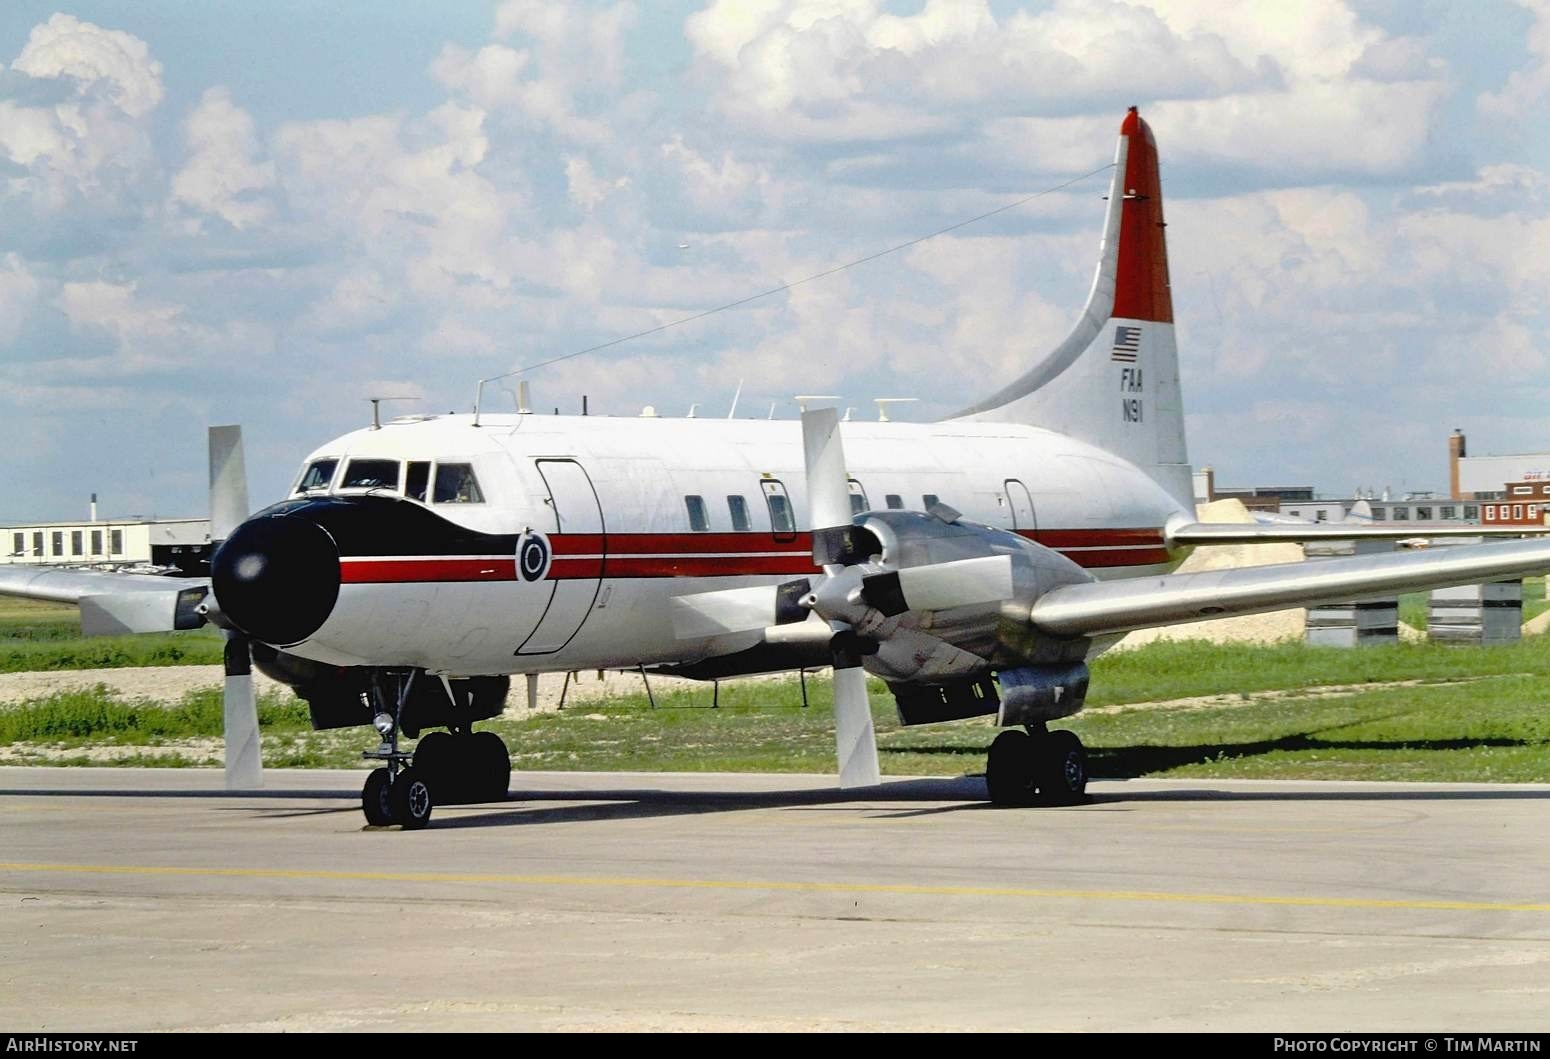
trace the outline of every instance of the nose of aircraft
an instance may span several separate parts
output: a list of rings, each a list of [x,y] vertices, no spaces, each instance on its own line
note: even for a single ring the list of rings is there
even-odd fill
[[[212,587],[221,612],[238,628],[256,640],[278,646],[294,645],[314,634],[328,618],[337,599],[341,579],[338,547],[329,533],[314,521],[293,515],[260,515],[241,524],[211,558]]]

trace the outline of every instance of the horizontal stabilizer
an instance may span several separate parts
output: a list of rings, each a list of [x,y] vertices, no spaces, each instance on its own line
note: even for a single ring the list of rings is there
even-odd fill
[[[1533,540],[1377,555],[1371,555],[1073,585],[1055,588],[1040,598],[1031,609],[1033,626],[1057,636],[1090,636],[1239,615],[1516,578],[1550,571],[1550,540]]]
[[[1359,540],[1393,540],[1417,538],[1535,536],[1550,534],[1550,527],[1538,526],[1499,527],[1450,523],[1357,523],[1188,523],[1164,531],[1170,544],[1183,546]]]
[[[184,587],[169,579],[161,579],[169,582],[163,591],[134,591],[84,596],[78,600],[82,633],[86,637],[188,630],[200,628],[206,619],[196,610],[208,593],[208,586]]]

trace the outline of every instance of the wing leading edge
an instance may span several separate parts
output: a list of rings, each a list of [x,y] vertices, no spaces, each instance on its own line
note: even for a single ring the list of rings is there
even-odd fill
[[[74,604],[80,608],[83,635],[90,636],[197,629],[206,621],[197,609],[210,591],[207,578],[188,579],[159,576],[27,567],[0,567],[0,594]]]
[[[1550,571],[1550,539],[1456,547],[1444,550],[1361,556],[1063,586],[1050,590],[1032,606],[1031,621],[1036,628],[1058,636],[1087,636],[1127,632],[1139,629],[1450,586],[1521,577]]]

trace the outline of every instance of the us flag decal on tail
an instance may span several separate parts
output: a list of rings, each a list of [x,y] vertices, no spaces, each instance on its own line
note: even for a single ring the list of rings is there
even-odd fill
[[[1140,327],[1128,326],[1116,326],[1114,342],[1112,349],[1111,358],[1116,361],[1127,362],[1135,362],[1138,356],[1141,331]]]

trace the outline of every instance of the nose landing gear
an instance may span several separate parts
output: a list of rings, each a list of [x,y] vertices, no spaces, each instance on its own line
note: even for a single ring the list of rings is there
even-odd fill
[[[428,825],[434,805],[505,800],[509,786],[510,758],[504,742],[492,732],[472,733],[466,724],[422,737],[413,753],[399,749],[402,712],[419,671],[373,677],[368,693],[375,713],[373,723],[383,739],[379,748],[362,752],[364,758],[384,762],[370,773],[362,791],[362,808],[369,825],[378,826],[400,825],[405,830],[421,829]]]

